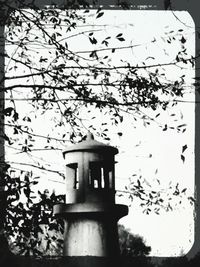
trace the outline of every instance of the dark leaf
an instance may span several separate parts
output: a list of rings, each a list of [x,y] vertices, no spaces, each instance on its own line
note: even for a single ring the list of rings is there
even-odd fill
[[[189,197],[187,198],[193,202],[195,202],[195,199],[193,197]]]
[[[12,111],[14,111],[14,108],[10,107],[5,109],[4,108],[3,113],[4,115],[9,116],[11,115]]]
[[[13,117],[15,122],[16,121],[17,121],[19,117],[19,114],[15,111]]]
[[[99,18],[103,16],[104,14],[104,12],[99,12],[101,13],[97,13],[99,14],[95,17],[98,18]]]
[[[184,145],[182,148],[182,153],[184,153],[184,151],[188,148],[187,145]]]
[[[13,144],[12,143],[9,137],[5,134],[2,136],[4,140],[8,141],[9,145]]]
[[[183,161],[183,164],[185,162],[185,158],[182,154],[181,156],[181,160]]]
[[[89,37],[90,42],[93,44],[97,44],[97,41],[94,37],[92,38]]]
[[[122,36],[122,33],[120,33],[115,37],[118,38]]]
[[[19,133],[17,129],[18,128],[14,128],[14,134],[18,134]]]
[[[101,7],[99,7],[96,13],[98,13],[96,14],[100,13],[101,9],[102,11]]]
[[[163,131],[165,131],[169,128],[168,127],[165,123],[165,128],[164,126]]]
[[[30,117],[26,116],[23,118],[23,121],[26,121],[31,122],[31,121]]]
[[[182,125],[178,125],[177,128],[179,128],[187,126],[187,124],[180,124]]]
[[[124,41],[126,40],[122,37],[118,38],[116,38],[120,41]]]
[[[180,39],[181,43],[183,43],[183,45],[186,41],[186,40],[182,35],[181,41]]]

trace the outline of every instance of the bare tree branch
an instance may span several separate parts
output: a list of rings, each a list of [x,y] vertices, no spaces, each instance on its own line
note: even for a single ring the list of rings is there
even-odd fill
[[[31,167],[42,170],[43,171],[49,172],[57,174],[63,178],[65,179],[65,175],[62,173],[61,172],[50,169],[47,169],[47,168],[43,166],[39,166],[29,163],[18,162],[6,161],[8,164],[20,165],[21,166]]]

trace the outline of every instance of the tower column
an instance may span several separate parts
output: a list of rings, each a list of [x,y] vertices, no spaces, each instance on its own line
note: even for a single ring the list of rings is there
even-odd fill
[[[64,244],[63,256],[86,256],[105,257],[109,258],[119,256],[118,230],[117,223],[120,218],[128,214],[128,207],[124,205],[115,204],[114,171],[114,155],[119,152],[115,147],[109,146],[94,140],[93,136],[89,135],[86,141],[81,142],[68,148],[63,152],[67,168],[66,177],[66,204],[58,204],[54,206],[54,214],[64,219],[65,223]]]

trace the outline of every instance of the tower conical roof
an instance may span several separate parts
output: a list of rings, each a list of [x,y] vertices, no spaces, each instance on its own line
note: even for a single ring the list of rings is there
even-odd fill
[[[118,153],[118,149],[115,147],[107,145],[101,142],[96,141],[94,138],[93,134],[89,132],[87,136],[86,140],[85,140],[74,145],[68,147],[63,151],[63,155],[66,155],[64,154],[72,152],[77,151],[99,151],[110,152],[115,155],[116,154]]]

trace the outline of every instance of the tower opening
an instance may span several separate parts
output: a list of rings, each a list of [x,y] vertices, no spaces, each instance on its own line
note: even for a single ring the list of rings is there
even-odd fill
[[[90,162],[89,165],[89,187],[92,188],[99,188],[112,189],[114,185],[113,180],[113,172],[111,168],[110,170],[106,163],[100,162]]]
[[[70,188],[73,189],[79,189],[79,181],[78,168],[78,164],[76,163],[72,163],[74,164],[70,164],[66,165],[66,175],[67,183],[69,190]]]

